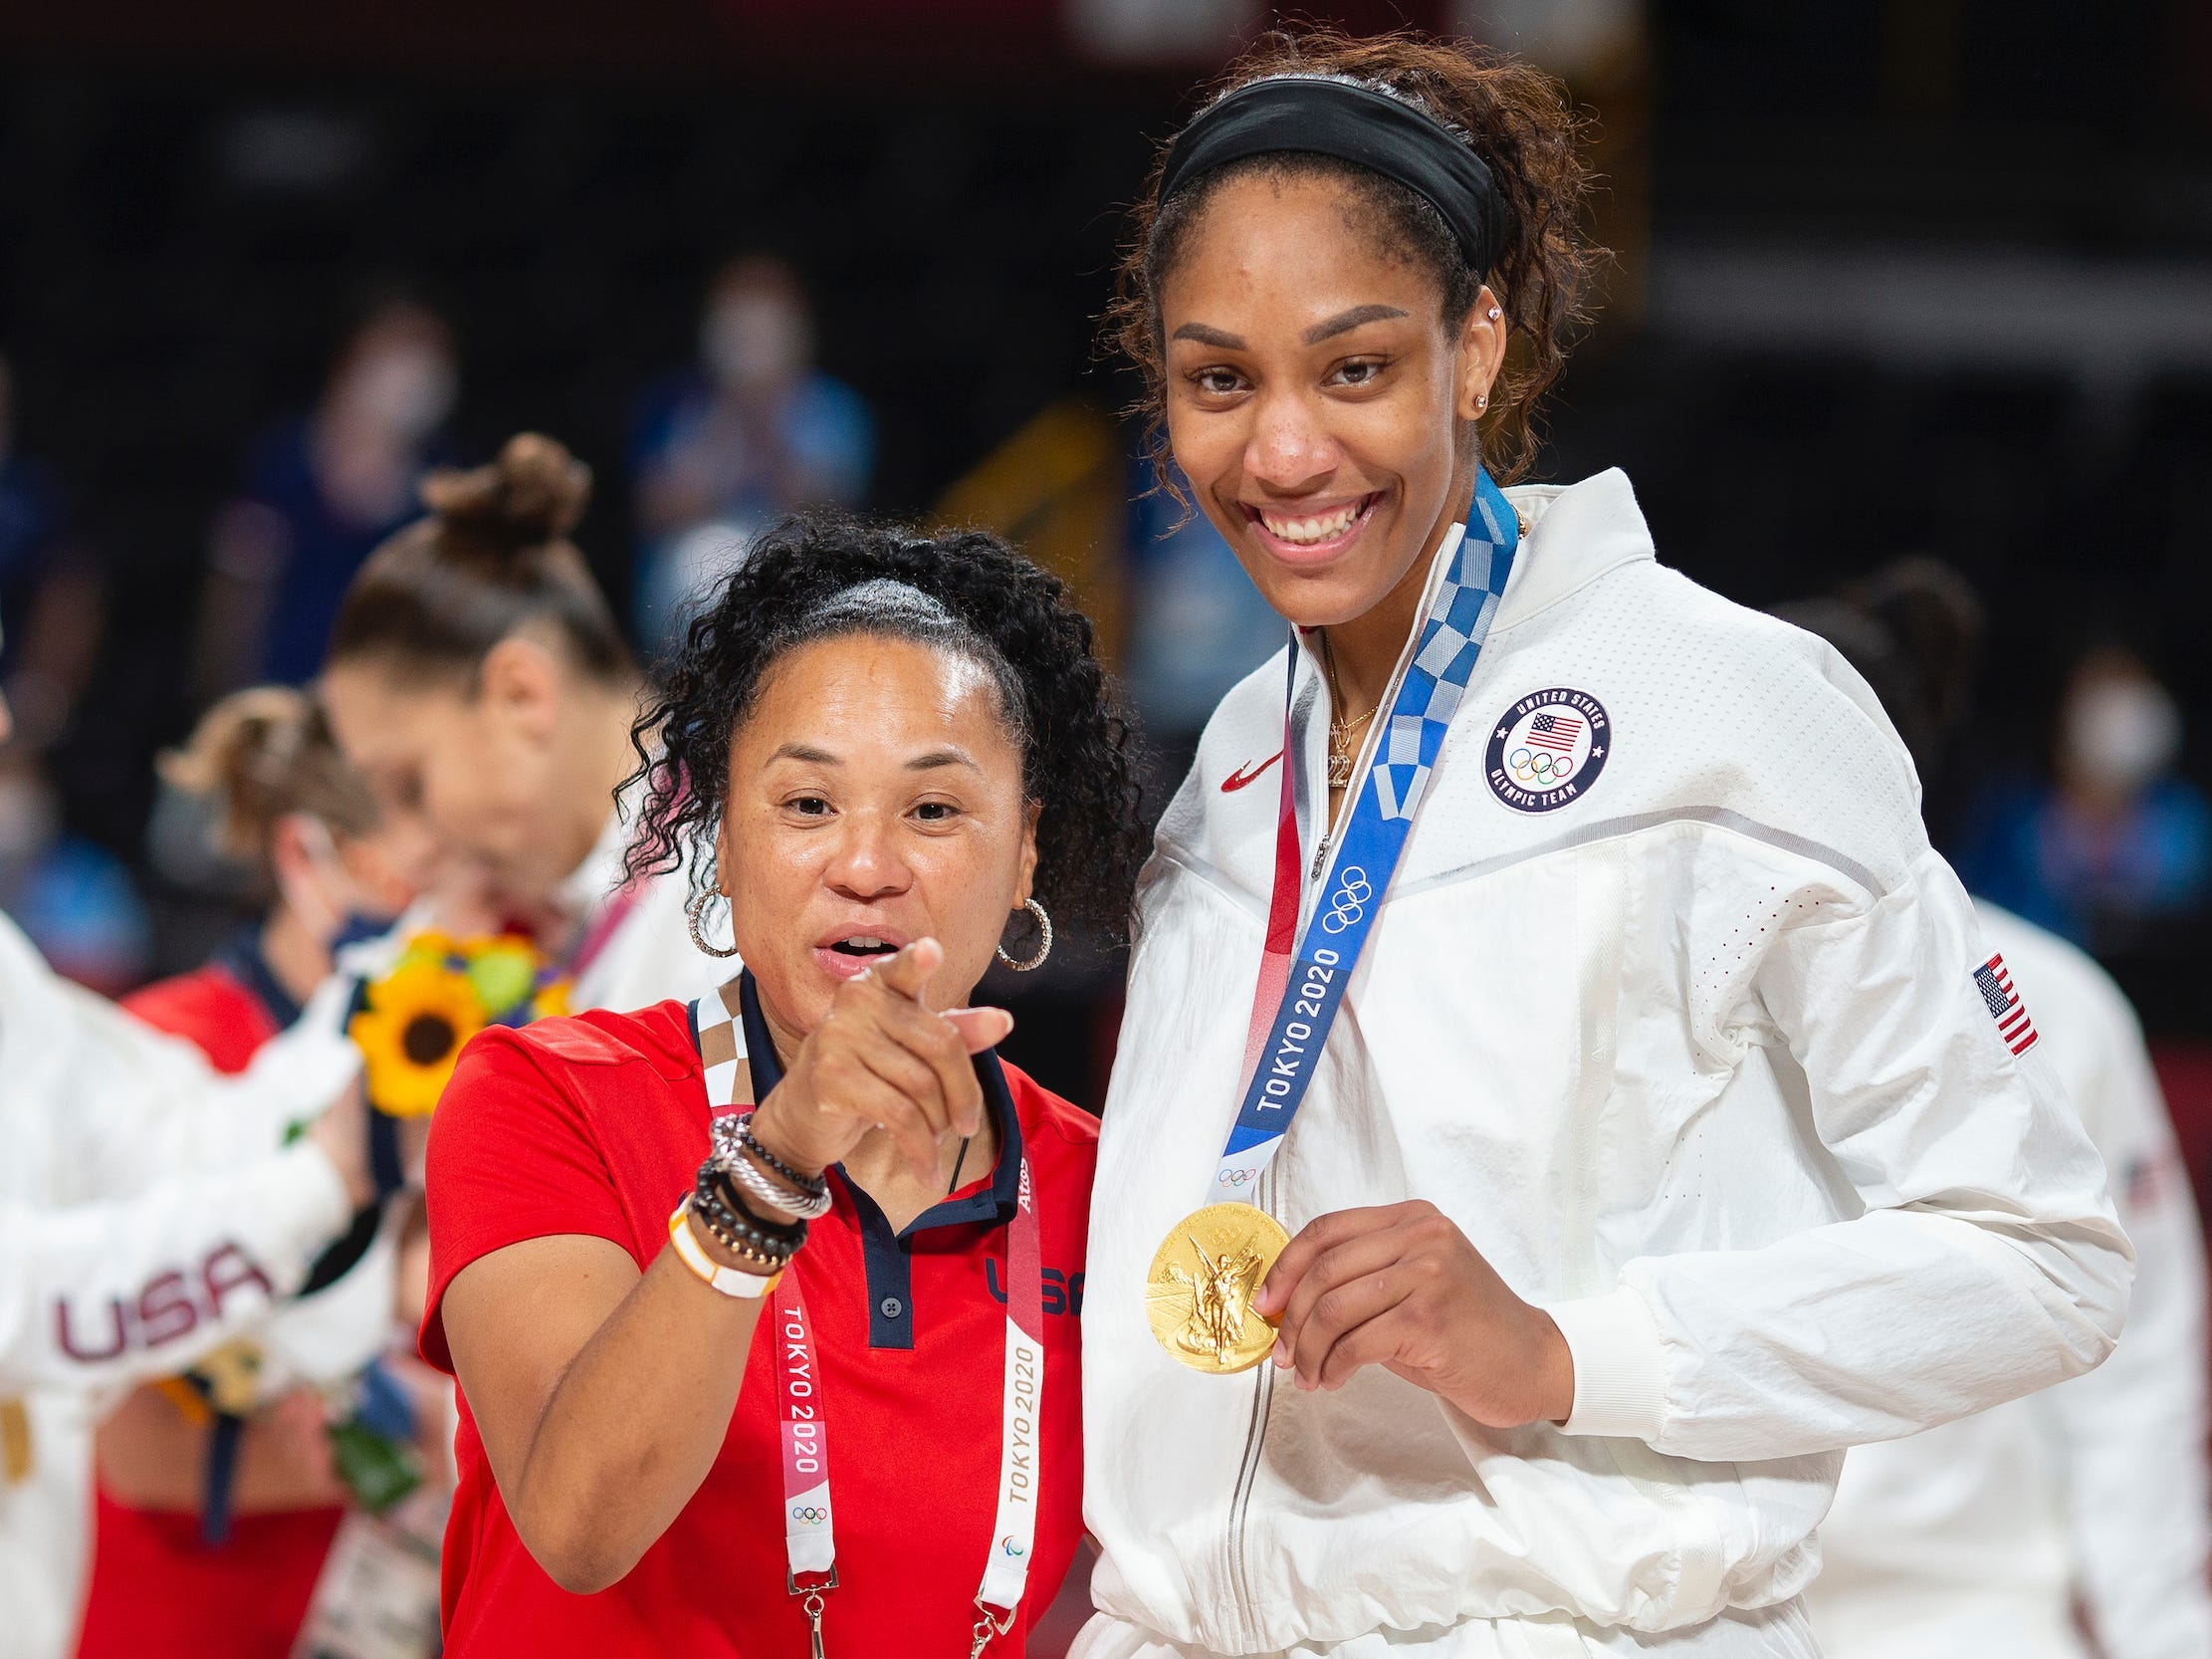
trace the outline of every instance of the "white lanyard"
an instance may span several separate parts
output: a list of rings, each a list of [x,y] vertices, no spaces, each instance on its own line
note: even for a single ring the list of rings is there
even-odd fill
[[[1035,1539],[1044,1374],[1041,1251],[1034,1185],[1026,1156],[1019,1161],[1016,1207],[1007,1229],[1006,1320],[996,1512],[990,1548],[978,1594],[972,1658],[1011,1628],[1025,1587]],[[786,1272],[773,1296],[770,1311],[776,1348],[788,1590],[805,1598],[814,1659],[821,1659],[823,1594],[837,1585],[826,1408],[812,1322],[793,1272]],[[780,1079],[777,1063],[762,1032],[749,1035],[739,980],[692,1004],[691,1023],[708,1064],[710,1105],[718,1111],[736,1110],[737,1061],[751,1054],[757,1095],[765,1097]]]

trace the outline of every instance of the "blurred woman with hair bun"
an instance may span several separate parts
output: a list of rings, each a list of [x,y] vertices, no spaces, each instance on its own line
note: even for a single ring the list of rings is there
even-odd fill
[[[571,1007],[626,1007],[712,988],[728,973],[693,941],[684,871],[627,878],[623,870],[637,786],[617,800],[634,761],[629,733],[644,687],[620,626],[570,535],[589,499],[590,471],[555,439],[526,432],[511,439],[491,465],[432,473],[421,490],[428,512],[373,553],[344,596],[320,689],[339,746],[367,785],[402,872],[417,878],[441,863],[482,890],[495,915],[531,934],[569,981]]]

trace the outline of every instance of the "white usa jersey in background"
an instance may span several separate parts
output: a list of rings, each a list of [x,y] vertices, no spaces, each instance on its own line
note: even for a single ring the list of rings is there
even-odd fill
[[[2081,950],[1998,907],[1976,901],[1992,953],[2001,955],[2105,1166],[2138,1260],[2126,1330],[2112,1357],[2094,1374],[1906,1440],[1855,1449],[1847,1457],[1835,1505],[1819,1530],[1824,1570],[1807,1597],[1826,1659],[2090,1659],[2070,1603],[2080,1596],[2103,1652],[2115,1659],[2202,1659],[2212,1652],[2212,1591],[2208,1593],[2203,1248],[2190,1188],[2133,1011],[2108,975]]]
[[[1286,756],[1279,656],[1225,698],[1164,823],[1146,882],[1094,1198],[1085,1316],[1086,1521],[1103,1548],[1081,1659],[1279,1653],[1314,1659],[1619,1654],[1808,1656],[1816,1652],[1801,1600],[1845,1446],[1915,1432],[2091,1369],[2121,1325],[2129,1260],[2097,1157],[2039,1052],[2016,1055],[1972,976],[1988,956],[1967,897],[1923,835],[1911,764],[1864,683],[1823,643],[1661,569],[1625,476],[1612,471],[1570,488],[1508,491],[1530,529],[1304,1106],[1254,1197],[1294,1231],[1329,1211],[1425,1198],[1443,1210],[1519,1295],[1551,1309],[1573,1350],[1576,1408],[1565,1426],[1490,1430],[1377,1366],[1330,1394],[1282,1386],[1272,1365],[1227,1379],[1184,1369],[1156,1345],[1144,1315],[1145,1274],[1159,1240],[1203,1199],[1232,1119],[1273,870],[1277,764],[1290,765],[1309,873],[1325,800],[1327,701],[1318,664],[1302,647]]]
[[[0,1468],[0,1659],[59,1659],[73,1644],[91,1524],[92,1426],[102,1401],[123,1386],[173,1373],[256,1325],[304,1281],[314,1260],[347,1225],[350,1206],[337,1172],[312,1143],[280,1148],[286,1126],[333,1099],[357,1066],[333,999],[321,999],[291,1032],[268,1045],[242,1077],[219,1077],[192,1045],[158,1034],[105,1000],[57,978],[12,922],[0,916],[0,1410],[28,1429],[28,1467]],[[352,1336],[371,1348],[389,1320],[389,1292]]]

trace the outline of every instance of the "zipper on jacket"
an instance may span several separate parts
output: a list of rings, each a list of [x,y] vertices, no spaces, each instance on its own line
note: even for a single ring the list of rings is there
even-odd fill
[[[1257,1638],[1256,1622],[1251,1612],[1257,1602],[1250,1583],[1246,1532],[1250,1500],[1259,1469],[1277,1368],[1270,1357],[1260,1362],[1246,1440],[1232,1497],[1227,1540],[1230,1595],[1236,1609],[1239,1639],[1247,1641]],[[1263,1173],[1253,1195],[1259,1208],[1273,1215],[1275,1173],[1271,1167]]]

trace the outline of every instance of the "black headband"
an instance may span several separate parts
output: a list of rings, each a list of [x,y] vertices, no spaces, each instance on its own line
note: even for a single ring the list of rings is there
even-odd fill
[[[1475,272],[1486,274],[1505,244],[1510,214],[1489,167],[1469,144],[1398,97],[1340,80],[1316,76],[1289,75],[1260,80],[1226,95],[1198,116],[1173,142],[1162,175],[1158,199],[1163,203],[1207,174],[1239,160],[1259,154],[1297,152],[1329,156],[1368,168],[1413,190],[1438,211]]]

